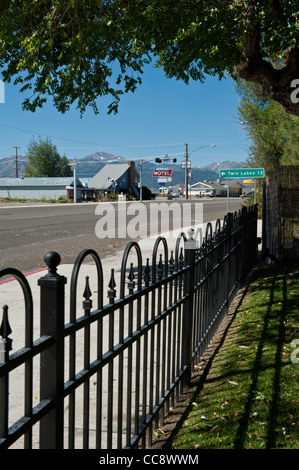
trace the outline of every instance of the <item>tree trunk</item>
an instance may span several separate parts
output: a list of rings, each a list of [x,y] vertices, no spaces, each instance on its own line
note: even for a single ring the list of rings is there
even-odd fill
[[[237,67],[237,72],[240,78],[258,83],[262,86],[265,97],[276,101],[282,105],[287,112],[299,116],[299,49],[295,46],[290,47],[287,52],[286,65],[280,69],[275,69],[270,63],[263,59],[260,50],[260,42],[261,38],[260,25],[258,24],[253,27],[248,26],[247,39],[242,52],[239,63]]]

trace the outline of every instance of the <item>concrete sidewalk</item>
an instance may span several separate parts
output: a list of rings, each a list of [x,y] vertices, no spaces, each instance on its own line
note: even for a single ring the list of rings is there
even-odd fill
[[[24,346],[24,327],[25,323],[24,312],[24,299],[22,290],[18,282],[13,278],[8,279],[0,278],[0,303],[1,311],[4,304],[8,305],[8,317],[12,332],[10,337],[13,341],[11,354]],[[9,382],[10,398],[10,425],[23,416],[24,405],[23,401],[24,379],[24,367],[18,367],[10,376]],[[83,295],[85,287],[85,277],[89,276],[89,283],[92,294],[93,308],[97,306],[97,282],[96,269],[93,259],[88,257],[81,266],[77,284],[77,318],[84,314],[82,307]],[[120,287],[120,273],[123,254],[123,250],[115,252],[114,256],[101,259],[104,279],[103,296],[104,306],[108,303],[107,293],[112,269],[114,269],[117,298],[119,297]],[[37,281],[48,272],[46,267],[32,273],[27,273],[26,276],[32,292],[34,309],[34,341],[40,337],[40,288]],[[67,281],[65,288],[65,323],[69,323],[70,295],[70,282],[72,274],[73,265],[60,264],[58,268],[58,273],[66,277]],[[143,265],[144,266],[148,257],[151,264],[154,245],[157,235],[149,238],[139,240],[138,243],[141,249]],[[39,357],[34,362],[33,405],[38,404],[39,400]],[[176,244],[178,234],[181,230],[175,232],[162,234],[167,240],[169,257]],[[83,358],[84,350],[83,335],[78,335],[76,358]],[[91,361],[96,358],[96,342],[91,339]],[[91,410],[95,403],[95,389],[91,394]],[[12,448],[23,448],[22,438]],[[136,267],[137,261],[134,248],[131,253]],[[68,365],[68,357],[66,353],[66,361],[65,368],[67,381]],[[38,432],[34,439],[35,448],[38,448]],[[206,222],[201,227],[205,235]],[[258,236],[260,236],[261,226],[259,222]],[[79,413],[83,413],[79,403],[78,407]],[[127,265],[129,268],[131,259],[129,257]],[[81,435],[80,425],[77,434]],[[0,323],[3,315],[0,311]],[[163,249],[163,244],[160,244],[161,252]],[[117,322],[115,328],[117,332]],[[92,422],[92,431],[94,426]]]

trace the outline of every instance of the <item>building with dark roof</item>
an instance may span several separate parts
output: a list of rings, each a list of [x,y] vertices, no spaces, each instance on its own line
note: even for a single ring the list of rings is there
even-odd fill
[[[136,190],[136,183],[137,173],[135,169],[135,162],[131,161],[126,163],[107,164],[93,177],[89,180],[87,186],[90,191],[96,191],[99,196],[101,193],[110,192],[114,191],[118,193],[127,191],[129,189]]]

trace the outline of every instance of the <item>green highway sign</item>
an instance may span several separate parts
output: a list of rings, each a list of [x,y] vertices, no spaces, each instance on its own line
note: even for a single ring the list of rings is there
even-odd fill
[[[219,174],[220,178],[249,178],[247,177],[254,178],[263,178],[264,176],[264,168],[246,168],[244,169],[221,169],[219,170]]]

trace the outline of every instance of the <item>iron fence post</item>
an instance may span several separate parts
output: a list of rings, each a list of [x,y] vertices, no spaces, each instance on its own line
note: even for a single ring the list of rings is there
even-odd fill
[[[231,275],[232,277],[231,270],[232,261],[231,256],[231,252],[233,244],[232,236],[233,228],[232,226],[233,222],[232,217],[232,213],[228,212],[227,215],[226,244],[226,253],[227,257],[226,266],[226,301],[227,313],[229,312],[230,296],[230,290],[233,283],[232,284]]]
[[[254,263],[256,264],[258,261],[258,246],[261,242],[261,238],[256,235],[258,235],[257,231],[258,215],[258,205],[256,204],[254,208],[254,234],[255,252],[255,258]]]
[[[8,373],[3,374],[0,378],[0,438],[6,438],[8,431],[8,421],[9,399],[9,388],[8,384],[9,382]],[[3,337],[0,340],[0,364],[6,364],[9,360],[9,352],[12,348],[12,341],[9,337],[11,330],[8,319],[8,308],[6,304],[3,308],[3,317],[2,322],[0,328],[0,335]]]
[[[186,368],[185,377],[183,381],[184,385],[190,383],[191,377],[192,340],[193,312],[194,273],[195,253],[196,246],[196,242],[194,239],[194,229],[188,229],[188,237],[185,241],[185,267],[189,267],[184,276],[184,294],[186,297],[186,301],[184,302],[182,328],[182,368]]]
[[[40,449],[63,449],[63,443],[64,385],[64,299],[66,278],[57,274],[57,267],[60,262],[60,255],[55,252],[48,252],[43,259],[48,267],[48,273],[37,281],[40,289],[41,336],[50,336],[54,338],[54,344],[41,353],[40,374],[40,397],[41,401],[51,399],[54,401],[54,407],[41,419],[40,426]]]

